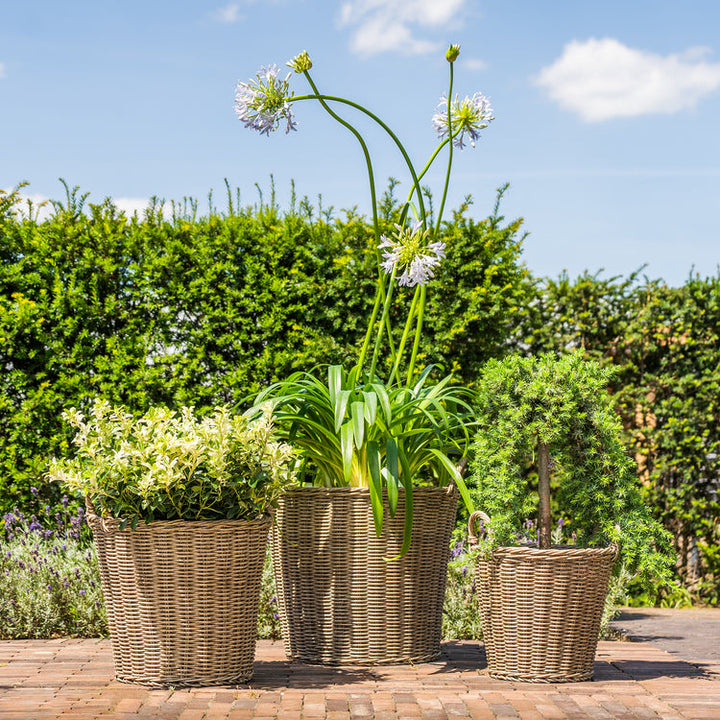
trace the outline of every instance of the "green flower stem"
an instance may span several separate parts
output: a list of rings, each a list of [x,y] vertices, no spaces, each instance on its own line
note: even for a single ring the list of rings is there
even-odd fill
[[[452,165],[453,157],[453,143],[449,142],[449,147],[448,162],[445,181],[442,198],[436,224],[435,235],[439,235],[441,221],[447,196]],[[449,63],[450,70],[450,74],[447,109],[448,125],[448,139],[453,137],[452,130],[452,95],[454,74],[453,63]]]
[[[389,310],[397,269],[397,264],[393,268],[388,285],[388,292],[386,293],[382,316],[380,322],[380,329],[387,324],[389,315]],[[370,371],[370,375],[371,381],[374,376],[378,358],[383,333],[379,330],[377,334]],[[395,360],[394,355],[391,359]]]
[[[360,144],[365,158],[369,179],[372,207],[374,231],[378,242],[380,236],[377,209],[376,191],[372,163],[367,145],[359,132],[355,129],[353,125],[342,118],[334,112],[327,103],[326,100],[339,100],[331,96],[325,96],[320,94],[308,71],[306,69],[303,73],[314,92],[313,95],[301,96],[290,98],[291,101],[306,99],[315,99],[319,101],[322,106],[330,116],[350,131],[356,138]],[[379,251],[377,251],[378,263],[379,265]],[[356,104],[346,101],[350,104],[354,105]]]
[[[447,112],[448,116],[448,137],[449,147],[448,162],[443,193],[435,228],[435,237],[439,237],[440,227],[448,190],[453,158],[453,153],[452,115],[451,111],[454,74],[453,63],[449,63],[450,71]],[[420,292],[420,298],[417,310],[417,320],[413,347],[407,373],[406,386],[410,387],[414,370],[415,363],[420,343],[426,300],[426,289],[423,285]],[[431,158],[423,171],[422,175],[434,160],[443,144],[442,142]],[[421,193],[418,187],[418,194],[420,197]],[[416,303],[414,298],[413,305]]]
[[[368,148],[361,134],[348,122],[335,113],[325,100],[342,100],[331,96],[321,95],[307,70],[303,72],[315,95],[299,96],[292,100],[309,99],[317,99],[330,116],[350,131],[356,138],[360,144],[365,158],[368,174],[371,198],[376,258],[378,266],[379,290],[368,332],[358,360],[358,375],[361,372],[369,345],[369,340],[381,299],[385,294],[385,284],[384,275],[380,266],[380,253],[379,249],[380,233],[377,212],[377,202],[373,168]],[[392,345],[391,330],[388,324],[387,331],[390,342],[391,357],[394,357],[394,349]],[[349,101],[344,101],[363,110],[365,109]],[[378,332],[378,338],[382,337],[382,325]],[[373,373],[375,362],[371,371],[371,378]]]
[[[395,361],[390,378],[391,383],[395,379],[397,379],[400,361],[405,348],[406,342],[409,335],[413,320],[416,314],[418,301],[420,294],[420,286],[417,285],[413,298],[406,322],[403,334],[396,354]]]
[[[358,367],[358,376],[360,375],[370,343],[380,307],[383,303],[384,295],[384,291],[381,293],[381,286],[379,286],[375,296],[375,300],[362,347],[359,355],[357,367]],[[390,335],[389,328],[388,329],[388,335]],[[391,352],[392,350],[392,340],[391,342]]]
[[[372,119],[385,130],[398,148],[405,161],[413,181],[413,184],[410,199],[412,196],[412,192],[417,192],[418,204],[420,211],[420,215],[423,220],[423,229],[425,229],[425,210],[419,183],[419,179],[416,173],[414,166],[407,153],[403,145],[392,130],[376,115],[361,105],[352,101],[341,97],[325,95],[319,95],[316,90],[316,95],[294,96],[288,99],[291,103],[297,100],[316,99],[322,102],[327,101],[342,103],[350,106],[362,112]],[[305,75],[310,79],[306,70]],[[314,91],[316,89],[313,84]]]
[[[451,140],[450,135],[447,139],[446,137],[435,150],[418,176],[417,182],[419,183],[427,172],[441,151]],[[452,134],[452,140],[461,132],[462,128],[458,127]],[[406,203],[406,206],[410,201],[410,199],[415,191],[415,188],[413,187]]]
[[[407,372],[406,386],[410,387],[414,370],[415,363],[419,347],[422,328],[424,316],[424,312],[426,300],[426,286],[422,285],[420,291],[420,297],[417,312],[417,321],[414,342],[410,360]]]

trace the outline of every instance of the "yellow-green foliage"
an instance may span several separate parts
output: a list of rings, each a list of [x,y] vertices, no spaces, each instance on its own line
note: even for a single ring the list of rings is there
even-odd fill
[[[276,503],[283,490],[294,481],[293,454],[289,446],[275,440],[270,409],[251,423],[246,416],[232,415],[227,408],[219,407],[208,417],[196,418],[191,409],[184,407],[177,412],[154,407],[138,419],[121,408],[112,407],[107,401],[96,401],[87,420],[74,408],[66,412],[64,416],[77,431],[74,441],[77,451],[75,457],[51,461],[49,476],[71,492],[88,497],[97,510],[137,525],[138,521],[236,519],[253,520],[267,513]]]

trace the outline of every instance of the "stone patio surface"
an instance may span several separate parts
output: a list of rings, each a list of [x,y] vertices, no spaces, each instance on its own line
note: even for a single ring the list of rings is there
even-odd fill
[[[281,642],[260,641],[257,648],[254,677],[249,684],[195,689],[153,689],[114,681],[111,647],[109,640],[65,639],[0,641],[0,720],[22,720],[111,718],[116,719],[240,720],[248,718],[393,720],[397,718],[509,720],[609,719],[720,720],[720,659],[685,660],[649,642],[600,642],[592,682],[560,684],[536,684],[496,680],[487,676],[483,643],[471,641],[444,642],[442,658],[437,662],[415,665],[331,668],[286,661]]]

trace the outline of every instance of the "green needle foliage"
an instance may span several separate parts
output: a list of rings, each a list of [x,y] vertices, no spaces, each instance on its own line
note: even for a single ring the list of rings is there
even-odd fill
[[[627,570],[647,579],[651,577],[667,578],[671,559],[669,535],[651,515],[641,498],[634,465],[623,443],[622,426],[607,390],[611,373],[594,362],[585,360],[580,352],[557,358],[549,353],[535,358],[510,356],[502,361],[490,361],[478,382],[478,428],[473,450],[472,470],[477,489],[477,503],[491,518],[484,543],[485,552],[495,545],[515,545],[525,519],[536,514],[538,505],[536,481],[539,450],[543,444],[548,450],[558,513],[581,546],[600,546],[615,542],[620,545],[622,562]]]

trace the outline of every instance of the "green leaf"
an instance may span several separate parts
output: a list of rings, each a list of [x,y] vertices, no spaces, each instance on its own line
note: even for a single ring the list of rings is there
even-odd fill
[[[342,458],[343,476],[346,483],[349,483],[351,479],[352,467],[353,445],[353,429],[352,422],[348,421],[340,428]]]
[[[330,402],[334,407],[335,405],[337,396],[342,388],[342,366],[336,365],[328,367],[328,387]]]
[[[383,385],[379,383],[373,383],[371,386],[379,402],[384,414],[386,423],[388,427],[392,424],[393,416],[387,391]]]
[[[376,417],[378,400],[377,396],[374,392],[364,391],[362,392],[364,400],[365,418],[369,426],[374,425]]]
[[[386,441],[386,471],[387,469],[386,479],[389,511],[391,517],[394,517],[396,512],[398,499],[399,473],[399,469],[398,446],[395,438],[389,437]]]
[[[368,466],[370,474],[370,480],[369,487],[375,530],[378,537],[381,535],[383,526],[383,512],[382,477],[380,467],[380,459],[378,443],[372,440],[367,443],[366,449]]]
[[[338,432],[344,420],[348,402],[351,394],[350,390],[340,390],[336,396],[334,407],[334,412],[335,432]]]
[[[355,401],[351,403],[351,417],[353,428],[355,447],[359,449],[362,448],[364,438],[365,422],[365,406],[363,402],[359,401]]]

